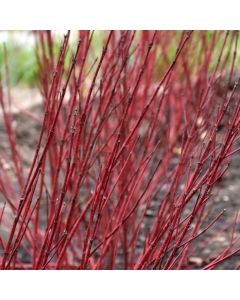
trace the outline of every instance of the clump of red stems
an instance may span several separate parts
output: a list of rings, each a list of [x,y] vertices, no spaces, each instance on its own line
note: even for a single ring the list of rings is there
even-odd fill
[[[105,32],[100,56],[96,57],[93,45],[95,32],[79,31],[79,43],[75,46],[69,43],[70,31],[64,37],[59,52],[54,51],[54,38],[50,31],[35,32],[39,85],[42,97],[42,124],[31,167],[25,174],[12,120],[10,86],[5,96],[1,83],[0,96],[5,132],[11,152],[12,176],[8,173],[1,160],[0,181],[0,191],[5,203],[0,208],[0,225],[6,232],[0,241],[0,267],[4,269],[188,269],[190,259],[201,246],[206,232],[211,230],[224,215],[224,211],[215,210],[214,203],[216,189],[229,167],[231,158],[238,149],[236,145],[239,136],[240,116],[239,77],[230,90],[236,70],[237,58],[238,32],[207,32],[115,31]],[[214,268],[240,251],[239,238],[235,236],[237,217],[234,218],[229,245],[203,265],[204,270]],[[70,66],[66,62],[66,55],[72,55]],[[10,77],[6,61],[5,72]],[[23,259],[22,251],[27,259]]]

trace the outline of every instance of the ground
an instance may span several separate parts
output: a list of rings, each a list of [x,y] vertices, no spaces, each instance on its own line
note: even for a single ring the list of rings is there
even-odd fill
[[[224,248],[228,245],[230,237],[230,228],[227,229],[228,224],[232,222],[234,217],[239,209],[240,205],[240,168],[240,152],[238,152],[233,156],[229,171],[225,174],[225,179],[220,182],[215,197],[210,201],[214,201],[214,209],[215,215],[224,209],[227,211],[224,214],[213,228],[202,237],[203,245],[201,249],[199,248],[194,252],[190,261],[190,268],[195,269],[199,269],[208,262],[217,256],[220,250]],[[41,127],[41,118],[43,118],[43,112],[39,104],[41,99],[40,95],[34,90],[15,92],[15,100],[17,104],[16,108],[14,105],[13,122],[20,151],[22,157],[25,175],[26,175],[32,159],[38,139],[38,137]],[[239,254],[221,264],[217,269],[237,269],[240,265],[240,252]],[[10,154],[8,144],[2,138],[0,145],[0,152]],[[33,119],[33,118],[23,112],[20,113],[19,108],[28,110],[40,120]],[[148,217],[150,223],[155,214],[154,207],[148,211]],[[4,166],[7,170],[11,169],[11,161],[10,163],[1,157]],[[2,119],[0,122],[0,131],[2,136],[4,129]],[[141,250],[141,245],[137,245],[137,252]],[[236,229],[239,234],[239,225]],[[121,262],[119,262],[119,268],[121,268]],[[28,100],[32,98],[32,103]],[[0,201],[4,201],[3,200],[0,196]]]

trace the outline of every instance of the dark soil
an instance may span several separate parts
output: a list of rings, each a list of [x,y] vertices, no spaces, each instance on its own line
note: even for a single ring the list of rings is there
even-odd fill
[[[218,186],[218,194],[210,201],[214,201],[212,215],[215,216],[224,209],[227,211],[224,214],[216,224],[207,232],[201,237],[202,247],[198,247],[195,251],[193,250],[189,268],[194,269],[201,269],[201,267],[211,260],[217,257],[220,251],[224,249],[229,244],[231,228],[226,228],[227,225],[232,222],[234,216],[240,207],[240,153],[236,153],[233,157],[228,173],[226,173],[225,178]],[[20,151],[24,168],[24,173],[26,175],[31,164],[41,127],[41,123],[26,115],[17,113],[12,116],[16,133],[17,141]],[[236,269],[240,264],[240,254],[239,254],[227,260],[217,267],[217,269]],[[155,216],[156,209],[152,206],[148,211],[146,222],[143,226],[148,227]],[[0,152],[4,152],[10,158],[9,147],[4,138],[2,138],[0,144]],[[43,113],[39,105],[31,108],[31,112],[43,118]],[[140,253],[143,242],[139,241],[137,245],[136,253]],[[1,120],[0,122],[0,130],[1,136],[3,136],[4,128]],[[122,269],[122,263],[118,260],[118,268]],[[239,222],[236,229],[238,233],[240,233]],[[2,201],[0,196],[0,202]]]

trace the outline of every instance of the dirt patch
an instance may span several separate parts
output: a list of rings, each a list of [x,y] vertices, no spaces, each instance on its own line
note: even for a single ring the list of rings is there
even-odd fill
[[[198,246],[195,250],[193,245],[189,268],[194,269],[198,269],[218,256],[219,252],[228,246],[231,236],[231,228],[227,227],[232,221],[240,206],[240,154],[238,151],[232,158],[231,164],[229,170],[226,174],[224,180],[218,184],[218,188],[217,195],[212,198],[213,204],[213,216],[225,209],[226,210],[224,214],[210,231],[206,232],[200,239],[201,243],[197,243]],[[30,94],[26,93],[25,95],[21,92],[18,96],[14,104],[15,110],[13,113],[12,120],[16,135],[17,143],[20,152],[25,178],[27,174],[33,158],[41,128],[41,123],[44,113],[41,104],[41,96],[35,91],[31,91]],[[0,143],[0,153],[4,153],[5,157],[0,157],[10,177],[13,178],[10,149],[5,136]],[[240,253],[220,264],[216,269],[237,269],[240,265]],[[153,220],[156,215],[157,208],[160,204],[156,202],[153,206],[149,208],[146,217],[146,223],[142,226],[148,229],[151,225]],[[140,253],[142,249],[145,238],[141,236],[136,246],[136,256]],[[0,121],[0,131],[2,138],[4,135],[5,129],[2,121]],[[21,256],[26,263],[30,261],[27,254],[22,251]],[[121,255],[117,261],[117,268],[122,269]],[[235,232],[240,233],[239,226],[238,222]],[[26,108],[32,115],[32,116],[24,112]],[[1,195],[0,202],[3,203],[3,198]]]

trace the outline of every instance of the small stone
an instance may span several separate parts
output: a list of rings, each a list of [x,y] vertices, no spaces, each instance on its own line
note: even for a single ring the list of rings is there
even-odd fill
[[[191,257],[189,260],[189,262],[194,264],[198,266],[201,266],[203,262],[203,261],[204,260],[199,257]]]
[[[223,201],[226,202],[228,202],[230,200],[229,196],[225,195],[223,197]]]

